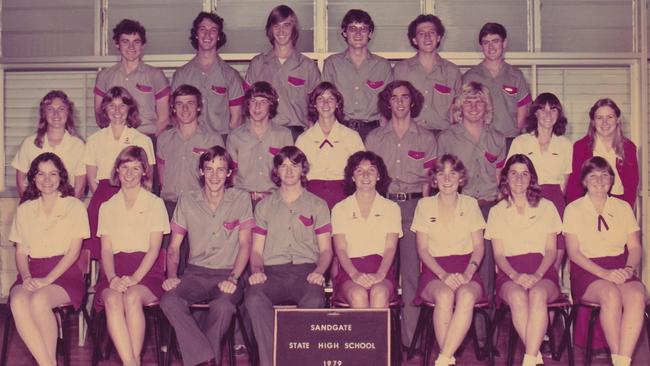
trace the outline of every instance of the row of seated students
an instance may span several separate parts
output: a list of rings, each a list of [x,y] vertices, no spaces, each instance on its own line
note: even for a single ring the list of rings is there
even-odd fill
[[[176,332],[185,364],[216,365],[221,358],[221,340],[242,297],[252,323],[263,366],[272,363],[273,305],[290,301],[302,308],[325,307],[325,275],[335,251],[338,264],[332,274],[334,298],[357,308],[385,308],[398,297],[395,257],[402,230],[403,215],[397,203],[386,198],[391,179],[382,157],[368,150],[352,153],[345,167],[345,189],[350,195],[335,205],[330,215],[326,202],[305,189],[309,167],[306,155],[295,146],[284,146],[273,158],[272,177],[279,189],[259,203],[253,212],[250,198],[246,191],[230,187],[234,163],[225,149],[216,145],[200,155],[198,167],[201,189],[183,194],[169,222],[163,201],[145,189],[146,176],[153,173],[144,149],[129,145],[116,158],[111,181],[120,191],[100,207],[98,232],[102,239],[102,276],[95,287],[97,308],[105,307],[109,332],[123,364],[138,364],[145,330],[142,307],[157,300]],[[546,306],[561,294],[556,264],[558,235],[565,235],[571,264],[571,288],[574,298],[601,304],[601,319],[615,365],[629,365],[643,322],[645,288],[636,275],[641,253],[639,230],[633,211],[627,202],[609,195],[616,174],[605,158],[596,156],[583,163],[580,176],[587,194],[568,205],[562,221],[554,203],[544,198],[533,162],[524,154],[511,155],[499,175],[499,189],[503,197],[490,211],[486,224],[477,200],[460,192],[470,178],[464,164],[455,155],[445,154],[433,163],[431,184],[438,189],[437,195],[418,200],[410,231],[417,233],[417,254],[423,264],[414,305],[426,301],[436,303],[433,320],[441,349],[435,365],[455,365],[453,356],[470,327],[474,304],[491,292],[477,273],[486,251],[483,238],[491,240],[497,269],[495,293],[511,307],[514,325],[526,348],[523,365],[544,364],[539,350],[548,322]],[[79,269],[74,263],[90,231],[85,207],[73,194],[64,163],[55,153],[45,152],[30,164],[27,189],[10,230],[10,239],[16,243],[16,264],[20,274],[10,293],[11,308],[18,331],[40,365],[56,364],[57,323],[49,309],[68,302],[79,308],[86,287]],[[180,245],[186,235],[190,237],[189,263],[181,278],[177,277]],[[209,302],[209,315],[199,325],[188,308],[198,302]],[[173,236],[168,251],[166,276],[158,258],[164,233]]]
[[[98,122],[104,128],[88,139],[86,146],[74,135],[73,104],[62,91],[51,92],[41,101],[38,133],[26,139],[13,162],[19,192],[24,195],[31,161],[43,151],[52,151],[59,155],[74,178],[75,195],[82,196],[86,179],[94,194],[88,209],[91,238],[84,243],[97,259],[101,256],[99,208],[120,189],[110,183],[115,159],[126,145],[142,146],[150,166],[155,164],[158,174],[149,171],[144,180],[148,187],[159,175],[168,216],[172,216],[181,196],[194,191],[201,175],[196,168],[200,155],[214,145],[225,146],[235,163],[234,186],[249,193],[253,206],[273,193],[277,187],[271,178],[272,161],[282,147],[296,143],[310,162],[305,188],[324,200],[330,209],[347,196],[344,179],[345,167],[352,153],[368,148],[382,158],[391,179],[385,195],[400,207],[402,219],[399,249],[400,273],[405,306],[402,318],[403,342],[409,345],[417,318],[417,307],[412,305],[418,293],[418,240],[410,225],[419,199],[430,194],[429,174],[439,156],[455,154],[467,170],[463,193],[476,199],[484,219],[502,194],[497,181],[506,158],[521,152],[532,160],[538,173],[543,196],[554,203],[561,216],[566,200],[573,201],[584,194],[580,172],[583,163],[593,156],[602,156],[615,169],[611,194],[634,205],[638,183],[638,167],[635,146],[622,135],[620,109],[609,99],[598,100],[591,109],[589,134],[572,145],[564,135],[567,123],[559,99],[550,93],[540,94],[527,113],[530,99],[523,75],[503,61],[506,39],[505,28],[495,23],[487,23],[478,35],[486,60],[462,78],[457,67],[436,55],[445,28],[436,16],[422,14],[409,27],[408,37],[419,54],[397,65],[394,71],[397,81],[375,79],[366,73],[388,64],[366,50],[374,25],[365,11],[351,10],[342,21],[342,32],[349,45],[348,50],[326,62],[322,78],[333,82],[306,84],[307,76],[294,75],[290,60],[295,56],[309,71],[311,62],[292,49],[298,36],[297,18],[290,8],[278,5],[270,14],[266,29],[273,49],[252,61],[248,73],[271,71],[269,82],[255,81],[265,77],[248,77],[239,94],[230,94],[241,82],[212,81],[208,74],[238,76],[218,57],[216,50],[226,42],[222,19],[212,13],[202,13],[195,19],[190,38],[198,55],[174,75],[171,105],[174,127],[167,130],[169,88],[163,79],[159,87],[150,76],[163,74],[141,62],[142,47],[146,40],[144,30],[137,22],[125,20],[114,29],[115,40],[121,54],[120,64],[99,73],[95,90]],[[477,262],[490,296],[494,287],[491,241],[486,241],[485,259]],[[564,256],[564,236],[559,236],[556,266],[560,265]],[[439,71],[453,68],[453,81],[440,81]],[[369,118],[354,114],[361,106],[375,111]],[[280,255],[279,263],[295,263],[301,260]],[[287,109],[299,113],[301,117],[283,118]],[[215,121],[230,121],[224,130],[215,128]],[[415,71],[399,74],[400,66],[410,66]],[[237,128],[242,110],[248,122]],[[482,84],[469,77],[474,74],[483,75]],[[357,69],[352,73],[344,71],[346,62]],[[361,85],[344,84],[360,76]],[[524,126],[525,132],[507,146]],[[164,241],[174,244],[173,234]],[[517,131],[504,130],[503,123]],[[433,121],[447,121],[437,127]]]

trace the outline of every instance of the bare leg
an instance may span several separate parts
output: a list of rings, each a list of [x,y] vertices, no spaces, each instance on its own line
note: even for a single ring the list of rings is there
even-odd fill
[[[434,328],[437,342],[442,347],[445,341],[450,324],[453,312],[454,300],[455,296],[451,288],[439,280],[431,280],[422,292],[421,296],[426,300],[435,303],[435,307],[433,313]]]
[[[393,292],[393,285],[389,280],[384,279],[383,281],[372,286],[369,292],[369,304],[371,308],[388,308],[390,301],[391,295]]]
[[[634,281],[617,286],[622,294],[623,310],[623,314],[620,329],[621,337],[618,354],[622,356],[631,357],[634,351],[642,328],[644,324],[645,288],[641,282]]]
[[[17,330],[30,352],[34,357],[39,365],[56,365],[56,359],[51,357],[47,348],[47,344],[44,338],[52,335],[45,335],[39,328],[35,320],[31,311],[31,300],[34,293],[23,288],[21,284],[12,289],[10,296],[11,300],[10,305],[15,324]],[[54,332],[54,337],[56,337],[56,328]],[[48,312],[54,316],[52,312],[48,310]]]
[[[532,288],[528,290],[528,300],[529,304],[525,343],[526,350],[526,354],[533,356],[537,355],[549,322],[547,303],[553,300],[560,294],[557,286],[547,279],[543,279],[535,284]]]
[[[501,286],[499,296],[509,305],[514,326],[521,339],[525,342],[526,336],[526,332],[528,321],[528,311],[529,307],[528,292],[522,287],[516,284],[512,281],[508,281]]]
[[[102,293],[102,296],[105,307],[108,330],[114,345],[122,361],[125,366],[133,366],[139,364],[139,359],[133,354],[132,343],[126,322],[125,309],[123,294],[107,287]]]
[[[341,287],[341,290],[345,299],[349,303],[352,308],[369,308],[369,301],[368,290],[361,286],[355,283],[351,280],[347,280]]]
[[[621,333],[620,333],[622,317],[622,302],[621,293],[616,285],[611,282],[604,280],[596,280],[589,285],[583,296],[584,300],[597,303],[601,306],[600,315],[600,320],[603,330],[606,339],[612,354],[619,354],[619,345]]]
[[[475,282],[470,282],[456,289],[456,304],[455,309],[451,318],[446,336],[442,344],[440,353],[448,357],[452,357],[464,339],[471,325],[473,314],[473,308],[482,291],[480,285]]]
[[[33,320],[39,329],[40,334],[44,341],[50,358],[56,361],[56,347],[58,335],[58,326],[55,314],[50,310],[59,305],[70,301],[70,298],[65,290],[61,287],[57,285],[49,285],[38,290],[33,293],[30,304]]]
[[[151,303],[157,300],[157,298],[145,285],[136,285],[127,289],[123,296],[124,306],[126,318],[126,322],[131,341],[133,355],[139,360],[142,350],[144,338],[146,322],[143,310],[143,306]]]

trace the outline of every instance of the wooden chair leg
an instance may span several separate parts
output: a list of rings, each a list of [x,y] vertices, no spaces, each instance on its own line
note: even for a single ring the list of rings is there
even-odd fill
[[[514,323],[511,318],[510,324],[508,340],[507,358],[506,365],[509,366],[513,366],[514,360],[515,349],[517,345],[517,341],[519,337],[517,333],[515,328]]]
[[[585,366],[589,366],[591,365],[593,350],[593,335],[595,326],[595,322],[597,321],[600,311],[600,307],[594,307],[591,311],[589,321],[586,349],[585,362]]]
[[[407,360],[411,360],[414,356],[415,350],[418,345],[418,341],[420,341],[420,349],[422,349],[422,345],[423,343],[421,339],[423,335],[423,332],[426,326],[426,320],[427,307],[423,305],[420,306],[420,310],[418,318],[412,339],[407,351]]]
[[[427,366],[430,364],[432,352],[433,352],[434,344],[436,343],[435,338],[435,332],[432,313],[428,321],[428,326],[425,327],[424,337],[422,341],[424,345],[423,348],[423,355],[422,366]]]
[[[235,315],[237,323],[238,323],[242,338],[247,349],[249,360],[249,364],[252,366],[257,366],[258,363],[257,358],[257,349],[247,330],[246,323],[244,317],[241,312],[239,306],[237,306]]]
[[[14,322],[10,306],[7,304],[5,320],[4,334],[2,346],[2,350],[0,356],[0,366],[4,366],[7,365],[8,348],[9,346],[13,325],[14,327]]]
[[[644,315],[644,319],[646,331],[647,341],[649,349],[650,351],[650,304],[647,304],[645,308]]]

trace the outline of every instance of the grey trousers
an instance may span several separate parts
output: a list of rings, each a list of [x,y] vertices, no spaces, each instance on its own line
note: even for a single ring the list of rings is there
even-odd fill
[[[221,358],[221,339],[226,332],[235,313],[237,303],[241,301],[243,281],[238,285],[234,294],[225,294],[219,290],[217,284],[228,277],[231,271],[227,269],[212,269],[190,265],[188,265],[178,286],[163,295],[160,305],[167,318],[175,330],[183,359],[184,365],[195,365],[213,358],[220,362]],[[189,306],[199,302],[208,302],[209,310],[201,318],[199,323],[190,311]]]
[[[284,265],[265,266],[264,271],[268,279],[262,284],[249,286],[246,290],[245,299],[245,305],[252,323],[253,330],[258,347],[260,366],[272,366],[273,349],[274,311],[273,306],[289,302],[294,303],[300,308],[323,308],[325,304],[324,287],[310,284],[306,280],[308,274],[315,269],[315,264],[282,264]]]
[[[399,241],[399,264],[401,280],[402,298],[404,305],[401,311],[401,317],[402,341],[404,345],[410,345],[417,323],[419,315],[419,308],[413,305],[413,301],[416,295],[420,273],[419,258],[417,251],[416,234],[411,231],[411,225],[418,199],[413,199],[401,202],[396,202],[400,207],[401,211],[403,236]]]

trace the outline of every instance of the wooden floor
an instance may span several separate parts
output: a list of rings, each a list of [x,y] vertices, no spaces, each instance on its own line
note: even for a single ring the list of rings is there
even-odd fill
[[[37,364],[29,353],[16,332],[14,332],[9,347],[9,355],[7,365],[12,366],[32,366]],[[84,347],[77,346],[78,341],[76,325],[75,327],[71,353],[72,365],[90,365],[91,355],[91,348],[88,341]],[[638,345],[632,365],[650,365],[650,354],[644,331]],[[486,365],[486,362],[480,362],[476,360],[472,348],[468,346],[462,357],[457,360],[457,365]],[[155,357],[153,351],[154,346],[149,346],[144,355],[143,365],[156,365]],[[505,324],[500,333],[499,340],[497,346],[501,353],[504,354],[507,342]],[[576,365],[584,365],[584,351],[577,347],[574,353]],[[597,358],[591,363],[595,366],[611,365],[609,358]],[[100,365],[121,365],[114,352],[110,360],[101,362]],[[561,361],[557,362],[550,359],[545,359],[546,365],[567,365],[565,353]],[[520,344],[515,356],[515,365],[521,365],[523,350]],[[402,363],[403,366],[410,366],[421,365],[422,359],[413,359]],[[246,355],[237,358],[237,366],[249,365]],[[496,358],[496,365],[505,365],[505,356]],[[0,329],[4,329],[4,316],[0,316]],[[182,365],[181,361],[175,360],[172,365]],[[228,360],[224,359],[223,365],[227,365]],[[58,364],[63,364],[61,357]],[[349,365],[353,366],[364,366],[362,365]]]

